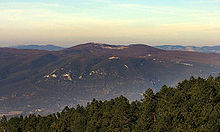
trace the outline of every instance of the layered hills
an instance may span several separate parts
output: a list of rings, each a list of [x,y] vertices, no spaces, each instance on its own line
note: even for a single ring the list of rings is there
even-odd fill
[[[176,50],[187,51],[191,51],[205,53],[220,53],[220,46],[204,46],[200,47],[196,46],[191,46],[175,45],[158,45],[160,46],[155,46],[153,47],[158,48],[164,50]],[[54,45],[48,44],[50,45],[21,45],[9,47],[9,48],[24,49],[35,49],[42,50],[57,51],[62,50],[65,48],[63,47],[62,47]]]
[[[30,50],[7,48],[0,48],[0,115],[6,114],[7,115],[37,113],[45,114],[62,110],[66,105],[71,106],[78,104],[84,105],[93,98],[104,100],[113,98],[122,95],[126,96],[130,100],[140,99],[143,93],[147,88],[151,88],[155,91],[159,91],[162,85],[175,86],[179,82],[192,76],[196,76],[207,77],[212,74],[213,76],[218,75],[220,68],[220,54],[208,53],[200,53],[188,51],[168,51],[141,44],[127,45],[113,45],[93,43],[86,43],[69,48],[57,51],[39,50]]]
[[[13,46],[9,48],[23,49],[34,49],[43,50],[56,51],[64,49],[63,48],[63,47],[52,45],[21,45],[17,46]]]
[[[190,46],[174,45],[159,45],[161,46],[156,46],[154,47],[159,48],[165,50],[179,50],[188,51],[192,51],[206,53],[220,53],[220,46],[204,46],[200,47],[196,46]]]

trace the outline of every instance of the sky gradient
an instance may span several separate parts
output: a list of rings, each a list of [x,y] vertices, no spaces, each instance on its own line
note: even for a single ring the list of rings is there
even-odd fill
[[[220,45],[220,0],[136,0],[0,0],[0,46],[6,46],[30,44],[53,44],[63,46],[74,46],[72,45],[88,42],[96,42],[114,44],[119,44],[142,43],[153,45],[171,44],[178,45],[193,45],[197,46],[210,45]]]

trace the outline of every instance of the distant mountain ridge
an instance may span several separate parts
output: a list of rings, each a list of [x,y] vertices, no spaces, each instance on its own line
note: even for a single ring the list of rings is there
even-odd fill
[[[23,49],[32,49],[43,50],[54,51],[58,51],[64,49],[63,47],[52,45],[20,45],[18,46],[13,46],[10,48]]]
[[[206,46],[200,47],[194,46],[190,46],[174,45],[161,45],[159,46],[154,46],[154,47],[165,50],[175,50],[190,51],[198,52],[207,53],[220,53],[220,46]]]
[[[187,51],[191,51],[205,53],[220,53],[220,46],[205,46],[201,47],[195,46],[190,46],[174,45],[160,45],[158,46],[153,46],[153,47],[165,50],[176,50]],[[54,51],[58,51],[64,49],[66,49],[60,46],[50,45],[19,45],[17,46],[13,46],[8,48],[24,49],[32,49],[43,50]],[[114,46],[113,44],[112,46]]]

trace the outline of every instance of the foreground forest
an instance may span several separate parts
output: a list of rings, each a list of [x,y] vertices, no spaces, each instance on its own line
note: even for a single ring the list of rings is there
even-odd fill
[[[8,120],[5,116],[1,118],[0,127],[0,131],[15,132],[20,132],[25,131],[36,132],[72,132],[70,131],[79,132],[90,132],[97,131],[106,132],[114,131],[116,132],[121,131],[125,132],[134,131],[175,131],[220,131],[220,76],[214,78],[210,76],[208,79],[198,78],[196,79],[192,77],[188,80],[185,80],[178,84],[177,88],[163,86],[159,92],[154,93],[152,89],[148,89],[143,95],[143,99],[140,101],[136,101],[129,103],[129,100],[122,96],[108,101],[102,101],[94,100],[85,107],[77,105],[77,108],[71,108],[65,107],[62,112],[46,116],[34,115],[14,117]]]

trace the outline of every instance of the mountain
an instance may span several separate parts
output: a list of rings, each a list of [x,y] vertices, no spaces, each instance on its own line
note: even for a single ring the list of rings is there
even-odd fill
[[[51,45],[22,45],[18,46],[14,46],[10,48],[23,49],[34,49],[43,50],[56,51],[64,49],[65,48],[57,46]]]
[[[206,53],[220,53],[220,46],[207,46],[199,47],[193,46],[189,46],[173,45],[162,45],[160,46],[154,46],[157,48],[165,50],[179,50],[188,51],[192,51]]]
[[[92,43],[86,43],[58,51],[36,50],[30,50],[7,48],[0,48],[0,107],[0,116],[4,114],[11,115],[23,113],[23,114],[36,113],[46,114],[62,110],[66,105],[71,106],[76,106],[76,104],[80,104],[84,105],[93,98],[104,100],[109,99],[123,95],[130,100],[140,99],[143,93],[147,88],[151,88],[155,91],[159,91],[162,85],[175,86],[181,81],[192,76],[208,77],[210,75],[217,76],[220,70],[220,54],[208,53],[202,53],[186,51],[168,51],[142,44],[126,45],[127,46]]]

